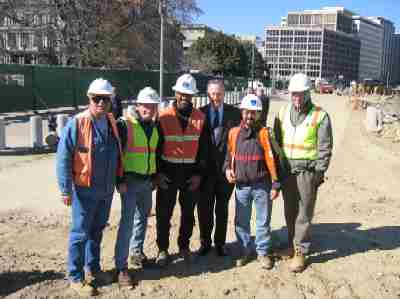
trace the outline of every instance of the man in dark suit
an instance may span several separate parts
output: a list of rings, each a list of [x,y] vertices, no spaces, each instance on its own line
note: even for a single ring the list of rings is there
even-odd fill
[[[227,181],[223,169],[223,164],[226,157],[228,133],[231,128],[239,125],[241,120],[240,110],[234,106],[224,103],[224,86],[223,81],[217,80],[212,80],[208,82],[207,90],[210,103],[200,109],[206,115],[212,137],[212,147],[210,151],[210,158],[209,169],[207,178],[203,181],[201,190],[202,194],[197,207],[198,213],[201,243],[201,247],[198,253],[201,257],[207,255],[211,249],[212,244],[212,240],[211,236],[214,225],[214,209],[215,211],[215,222],[214,243],[216,250],[217,256],[227,256],[225,248],[228,214],[228,205],[234,186]]]

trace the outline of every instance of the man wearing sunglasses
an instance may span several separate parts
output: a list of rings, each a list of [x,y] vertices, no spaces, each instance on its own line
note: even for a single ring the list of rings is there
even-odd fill
[[[66,206],[71,206],[71,225],[68,248],[68,273],[71,289],[75,290],[80,296],[92,296],[97,294],[96,285],[111,282],[111,278],[100,269],[100,247],[103,231],[108,221],[116,180],[123,175],[122,166],[121,145],[115,120],[109,110],[112,91],[112,85],[105,79],[96,79],[90,84],[87,94],[89,101],[88,109],[74,116],[68,123],[64,130],[58,145],[56,168],[59,188],[61,192],[61,199]],[[119,188],[120,192],[126,192],[126,185],[121,184]]]

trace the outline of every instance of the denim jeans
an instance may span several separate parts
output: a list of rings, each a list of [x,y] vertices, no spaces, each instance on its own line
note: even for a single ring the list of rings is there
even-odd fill
[[[235,193],[236,201],[235,230],[237,239],[245,254],[250,254],[252,246],[251,241],[251,231],[250,224],[252,212],[252,203],[254,202],[256,214],[256,235],[255,242],[257,254],[261,256],[264,256],[270,253],[272,244],[271,237],[271,231],[270,227],[272,203],[270,199],[270,185],[266,183],[257,183],[252,185],[236,185],[236,189]]]
[[[130,178],[128,180],[128,189],[126,193],[121,195],[121,217],[119,226],[115,251],[115,256],[116,268],[120,270],[128,268],[128,261],[129,251],[137,253],[143,251],[143,246],[145,238],[149,213],[150,213],[152,204],[152,188],[150,179]]]
[[[84,190],[80,188],[78,191],[74,189],[72,203],[72,222],[69,236],[68,255],[68,271],[70,280],[76,282],[84,279],[84,269],[87,271],[96,272],[100,270],[100,245],[102,238],[104,229],[108,221],[111,207],[113,194],[106,195],[97,193],[89,189]]]

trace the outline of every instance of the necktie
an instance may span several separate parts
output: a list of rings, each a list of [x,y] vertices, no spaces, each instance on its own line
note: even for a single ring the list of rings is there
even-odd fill
[[[219,114],[218,110],[214,110],[214,118],[212,128],[214,129],[218,127],[219,125]]]
[[[222,127],[221,129],[220,124],[220,119],[218,110],[215,110],[214,113],[214,120],[212,125],[213,130],[214,140],[216,144],[219,144],[221,132]]]

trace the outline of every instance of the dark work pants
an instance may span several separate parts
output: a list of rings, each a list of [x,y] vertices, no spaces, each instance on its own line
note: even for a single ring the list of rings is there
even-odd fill
[[[172,215],[176,204],[176,198],[179,189],[179,202],[181,209],[180,227],[179,229],[178,246],[180,250],[189,249],[190,241],[192,234],[194,223],[194,210],[197,200],[200,195],[199,190],[193,192],[189,191],[185,188],[178,188],[178,186],[170,184],[166,190],[159,188],[156,195],[156,209],[157,231],[157,245],[160,251],[168,251],[169,245],[169,239]]]
[[[199,200],[197,208],[200,232],[200,237],[202,246],[208,247],[212,245],[211,237],[214,224],[214,211],[215,213],[215,221],[214,244],[217,246],[221,246],[225,245],[227,228],[228,214],[228,205],[234,186],[222,178],[209,178],[202,187],[201,197]]]
[[[314,172],[305,171],[296,175],[290,175],[285,181],[283,185],[284,212],[288,231],[288,239],[289,245],[292,244],[301,248],[304,254],[308,254],[311,243],[310,229],[314,212],[317,195],[317,188],[315,184],[315,177]]]

